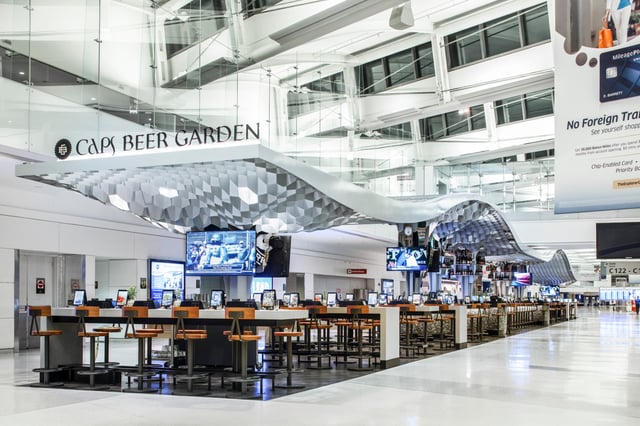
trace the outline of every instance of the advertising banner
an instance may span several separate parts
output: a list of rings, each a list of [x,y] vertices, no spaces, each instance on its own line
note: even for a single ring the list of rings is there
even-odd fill
[[[553,34],[555,73],[555,140],[556,176],[555,213],[565,213],[634,208],[640,207],[640,0],[555,0],[555,30]]]

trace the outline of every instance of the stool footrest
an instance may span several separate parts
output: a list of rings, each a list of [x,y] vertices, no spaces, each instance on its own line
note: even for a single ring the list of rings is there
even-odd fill
[[[54,367],[46,368],[42,367],[44,368],[36,368],[32,369],[33,372],[42,373],[46,373],[57,372],[65,370],[66,369],[57,367],[59,368]]]

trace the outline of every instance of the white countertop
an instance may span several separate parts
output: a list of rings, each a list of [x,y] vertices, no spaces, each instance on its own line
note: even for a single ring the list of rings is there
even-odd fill
[[[255,315],[256,319],[262,320],[303,319],[308,317],[308,310],[257,310]],[[200,318],[217,319],[225,319],[225,309],[203,309],[199,311]],[[149,309],[149,318],[171,318],[171,309],[158,308],[160,309]],[[52,308],[52,316],[75,316],[75,307],[65,307],[63,308]],[[100,309],[100,317],[119,317],[123,316],[122,309],[112,308],[110,309]]]

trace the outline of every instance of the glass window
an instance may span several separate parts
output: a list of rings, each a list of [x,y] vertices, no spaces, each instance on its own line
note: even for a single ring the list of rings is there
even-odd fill
[[[525,95],[524,99],[526,115],[527,118],[533,118],[553,114],[553,93],[548,90],[531,93]]]
[[[386,85],[385,74],[382,60],[380,59],[364,65],[360,67],[360,85],[361,93],[366,94],[379,92],[386,89]]]
[[[516,96],[497,101],[495,103],[496,112],[497,116],[497,124],[503,124],[523,120],[523,115],[521,98],[520,96]]]
[[[409,122],[404,123],[375,130],[378,132],[386,139],[393,139],[410,140],[412,139],[411,126]]]
[[[431,117],[420,120],[420,125],[422,136],[424,140],[436,140],[444,136],[444,128],[442,116],[438,114],[438,116]]]
[[[515,14],[492,21],[485,24],[486,49],[488,57],[496,55],[520,48],[522,45],[520,39],[520,30],[518,17]]]
[[[546,4],[544,4],[530,9],[523,14],[525,44],[528,45],[551,39],[550,38],[550,26],[548,12]]]
[[[416,79],[414,69],[412,49],[410,49],[387,57],[387,61],[389,74],[389,81],[391,86],[415,80]]]
[[[453,111],[445,114],[446,130],[447,135],[451,135],[463,133],[469,131],[468,120],[468,115],[464,112],[457,111]]]
[[[470,113],[471,129],[473,130],[486,129],[486,124],[484,108],[481,104],[477,106],[472,106],[470,109]]]
[[[482,59],[483,55],[480,33],[477,27],[474,27],[455,34],[451,35],[446,38],[448,47],[449,57],[449,67],[453,68]]]
[[[433,53],[431,43],[427,43],[416,48],[418,78],[430,77],[435,75],[435,71],[433,57]]]

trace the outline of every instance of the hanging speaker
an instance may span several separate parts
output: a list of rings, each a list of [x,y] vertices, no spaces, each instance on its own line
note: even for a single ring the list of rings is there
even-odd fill
[[[411,3],[407,2],[400,6],[393,8],[390,18],[389,22],[389,26],[394,29],[403,30],[412,27],[414,24],[414,18],[411,7]]]

